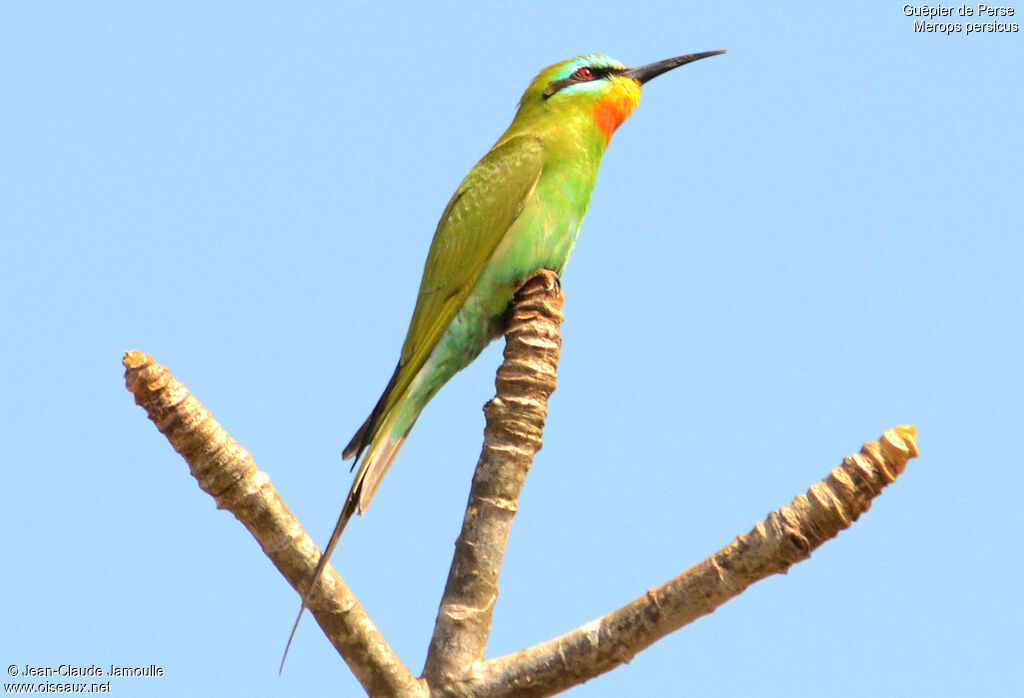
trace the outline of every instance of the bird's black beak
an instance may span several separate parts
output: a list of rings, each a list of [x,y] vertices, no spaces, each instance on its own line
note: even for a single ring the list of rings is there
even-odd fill
[[[726,53],[726,50],[717,50],[686,55],[668,59],[633,68],[627,69],[620,74],[625,77],[631,78],[642,84],[666,72],[683,65],[708,57]]]

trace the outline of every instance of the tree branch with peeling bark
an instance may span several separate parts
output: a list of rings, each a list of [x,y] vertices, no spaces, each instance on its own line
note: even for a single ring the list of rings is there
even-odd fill
[[[556,276],[545,271],[528,280],[516,295],[507,323],[505,355],[496,379],[497,395],[485,406],[486,424],[483,446],[422,676],[417,678],[401,663],[338,573],[329,564],[310,600],[310,612],[370,696],[549,696],[611,670],[666,635],[711,612],[761,578],[784,572],[855,521],[917,454],[914,426],[895,427],[847,458],[824,479],[704,561],[622,607],[565,634],[516,653],[488,660],[484,654],[498,592],[498,579],[521,488],[540,443],[549,397],[555,387],[559,353],[562,295]],[[268,475],[258,470],[251,455],[239,446],[171,373],[142,352],[130,351],[124,356],[126,387],[188,464],[200,487],[245,525],[283,576],[300,594],[308,585],[321,553],[274,490]]]

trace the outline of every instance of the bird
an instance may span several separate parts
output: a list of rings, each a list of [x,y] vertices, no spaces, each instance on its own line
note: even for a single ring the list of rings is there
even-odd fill
[[[286,647],[283,663],[311,594],[353,513],[364,514],[423,408],[449,379],[472,362],[491,341],[502,334],[507,311],[518,286],[537,271],[551,270],[560,278],[572,251],[589,204],[600,162],[614,132],[638,106],[643,84],[676,67],[726,52],[718,50],[680,56],[632,68],[602,54],[581,55],[542,69],[523,94],[513,122],[458,186],[442,213],[429,248],[416,302],[397,366],[377,404],[343,451],[343,460],[354,458],[358,468],[336,525],[312,576]]]

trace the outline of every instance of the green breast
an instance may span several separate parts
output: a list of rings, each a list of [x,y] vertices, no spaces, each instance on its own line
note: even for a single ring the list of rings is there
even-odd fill
[[[560,167],[547,165],[534,190],[524,203],[523,210],[499,245],[484,271],[477,290],[485,292],[487,285],[498,286],[519,282],[541,269],[550,269],[561,275],[576,242],[590,199],[596,177],[597,167],[587,167],[587,162],[573,162]]]

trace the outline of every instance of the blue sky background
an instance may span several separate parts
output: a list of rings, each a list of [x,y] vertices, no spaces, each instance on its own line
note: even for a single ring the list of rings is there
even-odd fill
[[[101,4],[4,3],[0,10],[0,381],[0,462],[3,468],[2,665],[160,665],[165,678],[113,680],[121,696],[360,694],[359,684],[307,616],[281,678],[276,669],[299,600],[239,524],[214,506],[123,387],[121,353],[138,347],[169,367],[255,458],[318,543],[326,539],[351,480],[339,453],[381,392],[397,359],[435,222],[457,183],[506,127],[522,90],[541,67],[579,53],[604,52],[633,65],[700,50],[730,50],[657,79],[609,148],[578,246],[565,278],[564,352],[544,445],[527,482],[504,568],[489,657],[514,651],[592,620],[697,562],[826,475],[846,455],[898,423],[918,424],[922,455],[855,526],[785,575],[769,579],[573,696],[1022,695],[1022,466],[1024,59],[1022,34],[917,34],[899,4],[608,2],[513,4]],[[424,413],[368,515],[350,526],[333,560],[403,661],[420,672],[462,514],[501,348],[498,342],[444,390]]]

